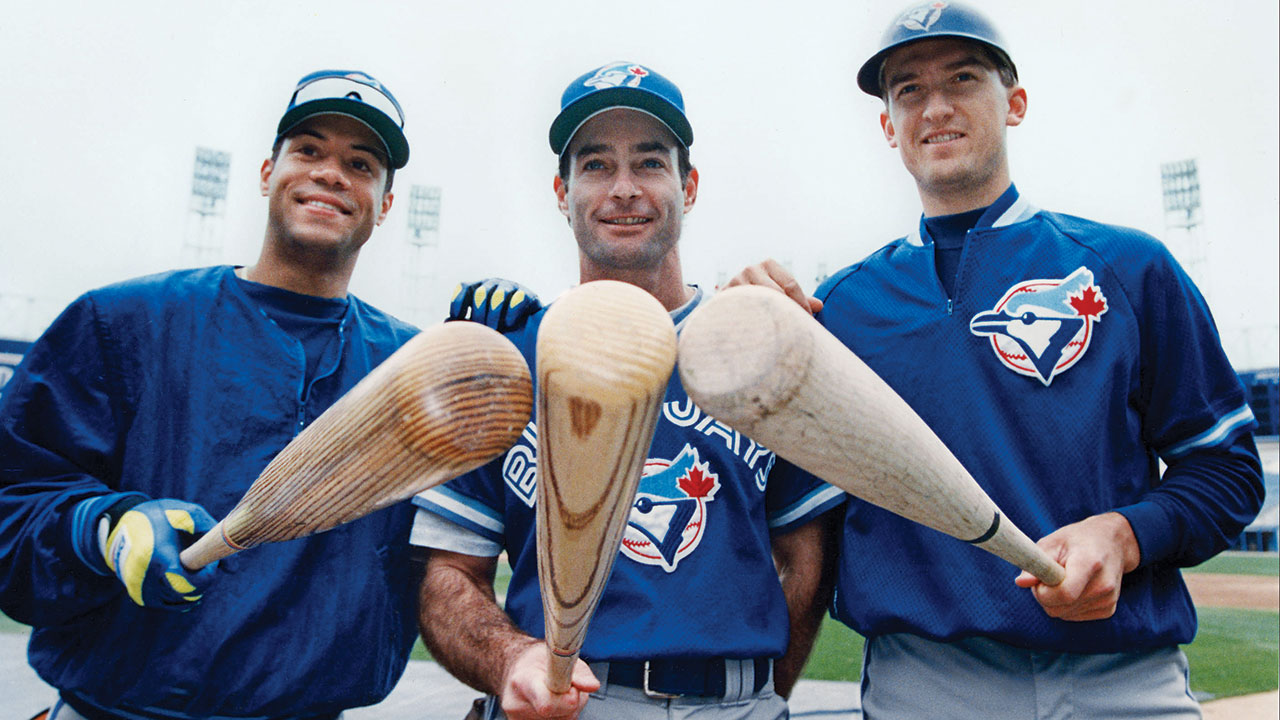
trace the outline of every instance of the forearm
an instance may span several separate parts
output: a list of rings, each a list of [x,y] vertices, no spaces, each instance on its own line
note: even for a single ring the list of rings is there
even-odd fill
[[[775,560],[787,605],[790,627],[788,647],[783,657],[775,663],[774,677],[775,689],[780,696],[789,697],[801,674],[811,652],[833,592],[835,523],[839,513],[829,512],[783,538],[774,539]]]
[[[419,597],[419,626],[425,644],[435,660],[461,681],[482,692],[497,695],[501,694],[507,670],[521,652],[539,641],[521,632],[498,605],[492,587],[492,573],[487,577],[440,561],[436,551],[428,561]]]

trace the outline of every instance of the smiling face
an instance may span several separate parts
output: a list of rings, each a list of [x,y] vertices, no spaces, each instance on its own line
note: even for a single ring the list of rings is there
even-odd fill
[[[677,157],[677,139],[660,121],[642,112],[619,108],[599,114],[580,127],[566,150],[570,158],[567,178],[556,177],[555,186],[560,211],[568,218],[579,248],[581,279],[585,281],[672,268],[678,277],[679,260],[677,246],[684,216],[695,204],[698,178],[694,169],[682,184]]]
[[[261,171],[261,192],[270,200],[266,249],[285,262],[295,261],[347,268],[353,267],[358,252],[371,235],[373,228],[384,220],[393,200],[392,194],[384,191],[387,174],[384,149],[376,134],[361,122],[346,116],[325,113],[305,120],[284,140],[277,156],[264,162]]]
[[[883,67],[887,107],[881,115],[881,126],[891,147],[898,148],[904,164],[916,181],[927,215],[960,212],[989,205],[1010,185],[1006,148],[1006,127],[1019,125],[1026,113],[1026,93],[1020,86],[1006,87],[990,58],[973,42],[951,37],[914,42],[890,54]]]

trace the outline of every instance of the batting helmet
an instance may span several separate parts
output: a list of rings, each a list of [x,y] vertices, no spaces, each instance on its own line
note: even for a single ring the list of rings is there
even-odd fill
[[[998,60],[1006,65],[1016,79],[1017,71],[1005,48],[1005,43],[993,24],[979,12],[963,4],[939,1],[915,4],[901,13],[883,34],[878,51],[862,65],[857,75],[857,85],[865,92],[877,97],[883,97],[881,73],[884,60],[893,50],[919,40],[948,37],[955,37],[976,41],[990,49]]]

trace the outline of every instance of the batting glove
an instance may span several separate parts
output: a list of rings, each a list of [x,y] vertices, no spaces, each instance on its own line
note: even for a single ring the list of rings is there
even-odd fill
[[[77,537],[77,552],[90,568],[102,575],[114,574],[124,586],[131,600],[142,607],[184,611],[194,608],[216,576],[216,562],[197,571],[188,571],[180,562],[179,553],[217,523],[200,505],[171,499],[148,500],[142,495],[128,494],[87,500],[76,507],[73,519]]]
[[[501,332],[517,330],[523,326],[528,317],[543,307],[537,295],[517,283],[500,278],[488,278],[480,281],[459,283],[455,288],[448,320],[469,320],[481,323]]]

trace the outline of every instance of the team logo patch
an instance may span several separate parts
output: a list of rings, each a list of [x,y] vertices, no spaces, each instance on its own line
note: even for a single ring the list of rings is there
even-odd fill
[[[708,463],[701,462],[696,449],[686,444],[677,458],[671,462],[650,458],[646,462],[621,545],[623,555],[642,564],[659,566],[669,573],[674,571],[681,560],[697,548],[703,536],[707,519],[707,503],[713,500],[721,485],[717,473],[712,472]]]
[[[585,86],[597,89],[604,89],[614,87],[635,87],[639,86],[643,78],[649,75],[649,71],[641,66],[629,63],[620,63],[601,68],[590,78],[584,82]]]
[[[922,32],[928,30],[937,21],[948,4],[944,2],[933,2],[908,9],[899,17],[898,24],[908,29]]]
[[[1076,364],[1083,356],[1091,343],[1093,326],[1108,309],[1108,304],[1091,271],[1082,266],[1065,279],[1039,279],[1025,281],[1009,289],[992,311],[975,314],[970,322],[971,333],[988,337],[998,358],[1008,368],[1020,374],[1037,378],[1047,387],[1054,377]]]

